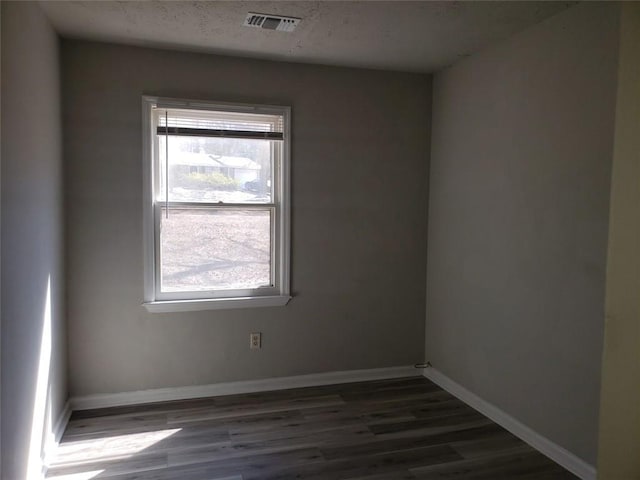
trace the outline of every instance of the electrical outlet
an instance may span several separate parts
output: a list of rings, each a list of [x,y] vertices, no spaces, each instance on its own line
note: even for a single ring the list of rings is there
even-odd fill
[[[255,332],[250,334],[250,349],[260,349],[261,347],[261,333],[259,332]]]

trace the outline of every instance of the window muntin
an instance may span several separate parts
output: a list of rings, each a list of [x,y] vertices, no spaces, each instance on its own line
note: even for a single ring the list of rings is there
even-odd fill
[[[236,299],[289,294],[288,276],[289,246],[288,231],[288,108],[235,105],[219,105],[188,102],[177,108],[174,101],[145,98],[149,136],[147,167],[150,171],[151,192],[147,199],[153,228],[152,252],[147,253],[145,297],[147,302],[181,300]]]

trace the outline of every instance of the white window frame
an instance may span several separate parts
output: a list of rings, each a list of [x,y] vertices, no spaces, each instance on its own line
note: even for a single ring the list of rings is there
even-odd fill
[[[290,107],[280,106],[201,101],[146,96],[142,96],[143,208],[144,306],[149,312],[172,312],[219,309],[276,306],[286,305],[290,298]],[[272,286],[254,289],[224,290],[214,290],[202,292],[160,292],[160,270],[159,259],[160,223],[159,214],[162,206],[155,196],[157,176],[154,171],[156,165],[154,147],[157,134],[154,127],[153,110],[164,108],[222,111],[278,115],[283,115],[283,139],[280,143],[282,150],[279,163],[275,161],[272,176],[274,185],[272,203],[251,205],[241,204],[237,208],[260,209],[271,208],[272,214],[271,240]],[[232,206],[227,203],[224,208]]]

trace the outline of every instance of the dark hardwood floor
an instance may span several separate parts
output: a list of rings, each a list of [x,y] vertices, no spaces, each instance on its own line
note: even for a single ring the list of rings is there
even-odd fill
[[[83,480],[108,478],[112,480],[298,480],[497,479],[523,479],[556,480],[577,478],[474,410],[422,377],[399,379],[308,388],[74,412],[47,475],[48,479]]]

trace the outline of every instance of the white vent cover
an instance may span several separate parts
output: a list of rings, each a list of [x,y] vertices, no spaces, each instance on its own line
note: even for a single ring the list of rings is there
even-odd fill
[[[264,14],[249,12],[244,22],[243,26],[288,32],[292,32],[296,27],[300,21],[300,18],[290,17],[268,14]]]

